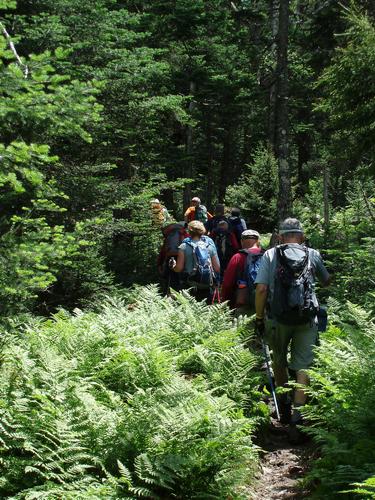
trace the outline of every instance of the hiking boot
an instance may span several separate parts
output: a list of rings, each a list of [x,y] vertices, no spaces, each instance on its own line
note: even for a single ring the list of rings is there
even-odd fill
[[[280,419],[280,423],[286,425],[290,423],[291,419],[292,410],[292,406],[291,402],[281,400],[278,404],[279,406]]]
[[[303,420],[302,418],[299,420],[294,422],[292,421],[289,426],[288,431],[288,439],[290,443],[290,444],[297,445],[303,444],[309,441],[310,437],[303,431]]]

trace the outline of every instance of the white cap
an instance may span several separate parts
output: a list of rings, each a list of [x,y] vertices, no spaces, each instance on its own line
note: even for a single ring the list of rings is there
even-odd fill
[[[250,229],[243,231],[241,234],[241,239],[245,239],[251,237],[257,238],[258,239],[260,238],[260,234],[256,231],[251,229]]]

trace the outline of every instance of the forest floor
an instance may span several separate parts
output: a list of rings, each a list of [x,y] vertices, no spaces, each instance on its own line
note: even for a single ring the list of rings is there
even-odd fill
[[[270,427],[266,435],[262,437],[262,442],[261,447],[265,453],[261,461],[261,466],[260,471],[256,485],[249,494],[249,499],[254,500],[296,500],[309,498],[311,492],[303,488],[300,481],[304,476],[308,470],[314,453],[314,447],[309,443],[298,445],[291,445],[288,440],[287,427],[272,419]]]

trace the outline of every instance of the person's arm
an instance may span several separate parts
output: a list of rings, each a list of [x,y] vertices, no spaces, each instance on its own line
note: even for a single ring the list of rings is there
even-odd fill
[[[240,220],[241,220],[242,229],[244,232],[247,228],[247,226],[245,221],[242,217]]]
[[[213,215],[207,211],[207,215],[208,219],[209,220],[213,218]]]
[[[237,271],[237,267],[239,264],[239,258],[240,254],[235,254],[230,260],[224,274],[221,293],[222,293],[222,298],[224,301],[231,300],[236,286]]]
[[[256,319],[264,319],[266,302],[267,302],[268,289],[268,285],[262,283],[258,283],[256,287],[255,304]]]
[[[183,271],[184,267],[185,259],[185,255],[183,250],[181,249],[179,249],[177,257],[177,261],[176,263],[172,268],[174,272],[178,273]]]
[[[255,304],[256,314],[256,318],[260,320],[264,319],[268,293],[269,286],[271,283],[271,261],[269,252],[266,252],[263,256],[261,262],[259,270],[255,281],[256,285]]]
[[[316,274],[320,282],[323,287],[329,286],[329,283],[330,285],[332,279],[324,264],[321,256],[319,252],[315,250],[314,251],[314,260],[313,264],[315,269]]]
[[[185,212],[184,217],[184,221],[187,223],[189,223],[191,219],[191,215],[190,215],[193,209],[195,212],[195,207],[188,207],[188,208]]]
[[[216,274],[218,275],[220,272],[220,263],[217,254],[214,254],[211,259],[213,268]]]

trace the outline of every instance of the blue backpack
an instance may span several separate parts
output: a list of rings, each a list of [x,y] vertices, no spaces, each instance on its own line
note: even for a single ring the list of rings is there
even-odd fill
[[[192,247],[194,263],[192,272],[188,277],[188,283],[198,288],[210,288],[214,286],[216,277],[212,266],[211,257],[209,251],[210,244],[208,239],[203,235],[199,241],[193,241],[190,237],[185,239],[183,242]]]
[[[230,216],[228,220],[230,230],[234,233],[236,237],[238,242],[240,243],[241,239],[241,235],[242,233],[245,229],[242,223],[242,221],[241,217],[237,216]]]
[[[245,250],[241,250],[238,252],[246,255],[246,261],[243,272],[238,278],[237,283],[236,304],[237,306],[248,305],[255,307],[255,292],[256,286],[255,282],[260,266],[263,255],[263,253],[255,254],[250,253]]]

